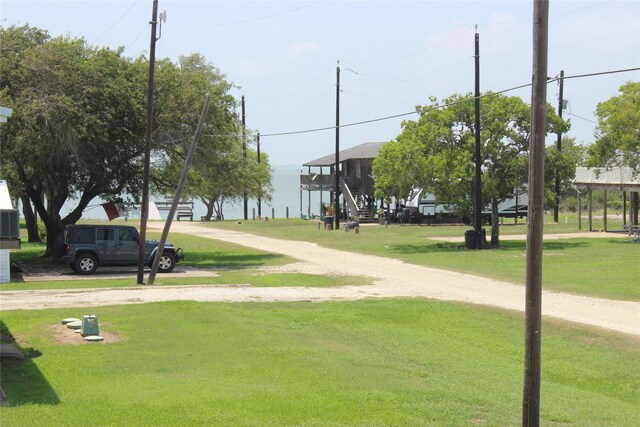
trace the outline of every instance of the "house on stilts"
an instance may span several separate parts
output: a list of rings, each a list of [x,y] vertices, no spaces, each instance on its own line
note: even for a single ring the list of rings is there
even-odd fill
[[[376,205],[374,195],[374,180],[372,172],[372,163],[381,148],[387,142],[368,142],[338,152],[338,174],[336,174],[336,152],[305,163],[303,166],[307,168],[307,173],[302,172],[300,176],[300,190],[310,192],[321,192],[321,202],[323,192],[329,192],[328,206],[335,206],[337,198],[340,209],[340,218],[345,219],[350,218],[361,223],[372,222],[376,211]],[[336,176],[338,177],[338,184],[336,187]]]

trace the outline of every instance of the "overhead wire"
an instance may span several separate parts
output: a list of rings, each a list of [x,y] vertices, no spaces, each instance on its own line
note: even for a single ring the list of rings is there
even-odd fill
[[[585,118],[573,113],[567,112],[568,115],[576,117],[582,120],[596,124],[598,124],[599,123],[595,121],[590,119]]]
[[[350,127],[382,121],[418,114],[418,111],[413,111],[402,113],[371,119],[344,124],[300,130],[269,133],[260,133],[261,137],[286,136],[290,135],[311,133]],[[563,79],[571,79],[600,76],[619,73],[635,71],[640,71],[640,67],[633,68],[581,74],[576,75],[564,76]],[[426,112],[451,106],[467,102],[475,101],[476,97],[471,96],[466,98],[461,99],[448,103],[432,105],[424,108],[420,111]],[[526,83],[498,91],[487,93],[478,97],[478,99],[482,99],[509,92],[531,86],[533,83]],[[243,135],[237,134],[203,134],[203,136],[216,137],[240,137]],[[561,80],[559,76],[547,79],[547,84]],[[588,121],[590,120],[571,113],[566,113]],[[247,135],[249,141],[252,136]]]
[[[324,3],[328,0],[321,0],[313,3],[304,5],[296,8],[290,9],[284,11],[271,14],[243,20],[223,23],[203,24],[170,24],[178,27],[219,27],[236,25],[254,22],[271,18],[287,14],[315,6],[322,3]]]
[[[287,93],[279,97],[268,100],[257,100],[253,102],[259,103],[274,102],[288,97],[310,86],[319,79],[327,73],[333,66],[331,66],[326,68],[320,73],[306,83]]]
[[[107,33],[117,24],[134,8],[139,1],[135,1],[116,21],[112,24],[99,36],[93,41],[93,45],[94,44]]]
[[[337,128],[344,128],[366,124],[417,114],[419,111],[414,111],[396,114],[377,118],[344,124],[337,126],[329,126],[302,130],[268,133],[260,133],[261,137],[285,136],[290,135],[310,133],[336,129]],[[590,77],[635,71],[640,71],[640,67],[632,68],[617,70],[611,70],[600,72],[582,74],[569,76],[565,75],[563,79],[570,79]],[[454,102],[443,104],[439,104],[423,108],[423,112],[444,108],[461,103],[466,102],[475,101],[476,97],[468,97]],[[478,99],[481,99],[509,92],[531,86],[533,83],[527,83],[494,92],[492,92],[479,96]],[[560,77],[547,78],[547,83],[558,81]]]

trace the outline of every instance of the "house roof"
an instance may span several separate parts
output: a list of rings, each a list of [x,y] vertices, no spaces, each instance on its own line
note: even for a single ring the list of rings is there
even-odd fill
[[[339,159],[341,163],[353,159],[375,159],[381,147],[387,143],[385,142],[368,142],[343,150],[341,150],[339,154]],[[308,162],[303,165],[308,167],[313,166],[333,166],[335,163],[335,153],[333,153]]]
[[[573,182],[573,187],[581,191],[585,189],[611,190],[624,191],[638,191],[640,188],[640,174],[634,174],[631,168],[627,167],[618,167],[609,169],[603,168],[594,168],[576,167],[576,176]]]

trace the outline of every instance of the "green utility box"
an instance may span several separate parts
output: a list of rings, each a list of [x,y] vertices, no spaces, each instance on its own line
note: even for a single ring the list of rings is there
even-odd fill
[[[96,315],[83,315],[82,318],[81,335],[85,336],[90,335],[99,335],[98,319]]]

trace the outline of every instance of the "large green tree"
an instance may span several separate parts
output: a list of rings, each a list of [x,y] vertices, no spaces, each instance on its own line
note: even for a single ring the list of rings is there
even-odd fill
[[[377,197],[397,196],[397,191],[403,191],[412,186],[422,187],[435,194],[437,200],[459,215],[473,218],[473,208],[475,204],[474,177],[475,118],[473,96],[468,95],[453,95],[440,103],[433,97],[429,106],[418,107],[419,120],[403,122],[403,130],[394,143],[388,144],[382,149],[374,163]],[[499,203],[512,197],[515,191],[526,185],[530,127],[530,107],[519,98],[487,93],[481,100],[480,118],[481,124],[482,205],[491,207],[493,215],[491,242],[493,246],[499,245],[499,225],[497,211]],[[569,125],[555,114],[552,107],[548,105],[548,131],[556,132],[561,129],[565,133]],[[410,171],[399,175],[400,179],[393,186],[394,173],[405,167]],[[379,187],[378,180],[383,184]]]
[[[62,234],[65,225],[75,223],[92,201],[98,198],[110,201],[139,202],[146,116],[146,91],[148,76],[148,62],[143,56],[134,60],[122,56],[121,51],[89,46],[84,40],[70,37],[51,38],[46,31],[27,26],[0,28],[3,53],[0,59],[0,101],[15,110],[8,125],[2,127],[0,171],[21,196],[30,233],[37,239],[33,206],[47,227],[47,254],[55,258],[60,255]],[[245,159],[235,100],[229,93],[232,86],[219,71],[198,54],[180,58],[176,63],[166,59],[156,60],[156,82],[154,86],[154,122],[152,146],[152,182],[154,190],[172,196],[207,93],[212,100],[203,135],[191,172],[193,178],[184,196],[201,197],[209,207],[215,200],[219,203],[242,194],[269,199],[271,172],[266,155],[261,164]],[[76,203],[65,217],[61,217],[63,205],[68,202]],[[256,158],[249,147],[247,155]]]
[[[574,137],[565,137],[562,141],[562,148],[559,152],[555,143],[547,146],[545,152],[545,208],[552,209],[556,206],[555,182],[556,170],[560,179],[560,199],[574,198],[575,194],[575,190],[572,186],[572,182],[575,177],[576,166],[581,166],[585,163],[587,154],[587,147],[576,143]]]
[[[598,125],[595,132],[595,143],[589,147],[589,153],[588,166],[595,167],[602,167],[623,166],[631,167],[635,174],[640,174],[640,82],[627,82],[619,88],[620,95],[611,98],[597,105],[596,114],[598,118]],[[638,224],[638,214],[640,207],[638,192],[632,192],[630,200],[630,217],[633,224]]]
[[[599,122],[595,132],[595,143],[590,146],[588,164],[594,167],[629,166],[640,174],[640,82],[627,82],[619,88],[620,95],[611,98],[597,105],[596,114]]]
[[[227,81],[222,73],[199,54],[181,57],[176,64],[169,61],[160,61],[156,77],[159,96],[157,112],[157,129],[154,133],[158,146],[155,156],[154,191],[160,194],[173,195],[198,119],[198,110],[193,106],[201,106],[207,94],[211,95],[212,102],[182,198],[199,198],[207,208],[206,218],[224,218],[222,209],[226,201],[236,201],[243,197],[270,199],[271,187],[271,170],[267,156],[262,152],[260,165],[256,160],[256,153],[251,147],[252,138],[243,138],[241,124],[236,112],[237,102],[229,93],[233,85]],[[172,96],[161,96],[170,92]]]
[[[3,48],[10,50],[11,56],[1,58],[3,99],[8,99],[14,110],[12,118],[2,129],[1,145],[3,169],[11,170],[12,176],[20,182],[20,191],[27,196],[46,226],[47,232],[47,253],[53,257],[60,254],[62,233],[65,225],[75,223],[82,215],[83,210],[97,197],[108,199],[119,197],[123,194],[136,194],[139,181],[139,165],[144,119],[144,81],[119,50],[90,47],[84,40],[67,37],[49,38],[43,31],[36,38],[37,30],[25,26],[1,29]],[[61,208],[72,197],[78,203],[63,219],[60,215]]]

